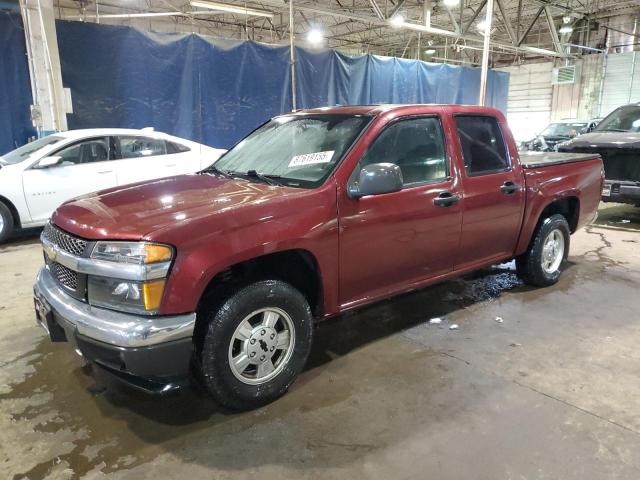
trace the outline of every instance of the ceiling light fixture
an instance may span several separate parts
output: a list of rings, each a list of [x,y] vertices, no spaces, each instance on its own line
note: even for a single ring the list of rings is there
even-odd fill
[[[559,32],[559,33],[564,34],[569,34],[573,32],[573,26],[569,25],[564,25],[560,27]]]
[[[450,8],[458,6],[460,2],[458,1],[460,0],[443,0],[444,5]]]
[[[274,17],[274,13],[264,10],[226,4],[204,0],[191,0],[190,5],[194,7],[204,8],[227,13],[233,13],[241,15],[265,17],[272,18]]]
[[[399,28],[403,26],[405,22],[404,17],[399,14],[395,14],[389,21],[390,24],[395,28]]]
[[[435,54],[436,52],[436,50],[432,48],[425,50],[425,54],[430,56]]]
[[[484,20],[480,20],[477,24],[476,27],[479,31],[484,32],[487,28],[487,21],[486,19],[482,19]]]
[[[316,28],[312,28],[307,34],[307,38],[306,36],[308,42],[315,45],[319,45],[323,43],[325,39],[323,33],[320,29]]]

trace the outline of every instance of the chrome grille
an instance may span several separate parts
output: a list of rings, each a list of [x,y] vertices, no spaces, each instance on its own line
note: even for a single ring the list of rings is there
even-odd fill
[[[68,288],[72,290],[77,290],[78,284],[78,273],[56,262],[51,262],[49,266],[51,272],[53,276],[59,283]]]
[[[49,223],[47,223],[44,228],[43,234],[45,238],[55,245],[56,245],[62,250],[76,256],[83,256],[87,246],[87,241],[71,235],[61,230]]]

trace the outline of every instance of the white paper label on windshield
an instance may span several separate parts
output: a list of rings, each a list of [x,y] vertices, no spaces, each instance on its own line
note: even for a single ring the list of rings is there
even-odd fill
[[[334,155],[334,151],[322,151],[324,152],[319,152],[300,155],[297,155],[293,157],[288,166],[289,168],[309,165],[316,164],[329,163]]]

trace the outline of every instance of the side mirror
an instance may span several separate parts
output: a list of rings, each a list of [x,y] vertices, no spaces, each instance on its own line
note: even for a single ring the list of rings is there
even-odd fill
[[[40,160],[36,165],[36,168],[48,168],[59,164],[62,163],[62,157],[60,156],[48,156],[50,157],[45,157]]]
[[[365,166],[360,171],[357,183],[355,182],[350,185],[348,193],[351,198],[358,198],[369,195],[375,195],[396,192],[401,190],[403,186],[403,179],[400,167],[391,163],[378,163]]]

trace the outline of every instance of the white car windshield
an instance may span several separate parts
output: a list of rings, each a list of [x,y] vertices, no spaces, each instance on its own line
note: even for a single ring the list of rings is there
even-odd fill
[[[27,159],[34,152],[44,147],[61,141],[64,138],[53,135],[44,137],[22,146],[0,157],[0,164],[17,164]]]

